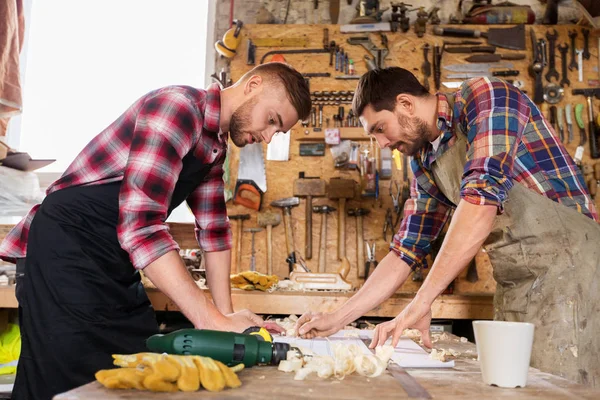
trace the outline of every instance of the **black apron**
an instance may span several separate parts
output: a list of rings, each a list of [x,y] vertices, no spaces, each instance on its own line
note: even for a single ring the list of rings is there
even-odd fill
[[[117,238],[117,226],[119,211],[118,199],[121,181],[100,185],[71,187],[54,192],[47,196],[33,219],[29,234],[26,258],[18,260],[16,295],[18,300],[22,345],[12,399],[50,399],[54,395],[91,382],[99,369],[113,368],[111,353],[127,354],[146,351],[145,339],[159,331],[154,311],[141,283],[139,272],[134,269],[127,252],[122,249]],[[203,180],[211,167],[198,160],[190,153],[183,158],[183,167],[170,202],[168,213],[184,201]]]

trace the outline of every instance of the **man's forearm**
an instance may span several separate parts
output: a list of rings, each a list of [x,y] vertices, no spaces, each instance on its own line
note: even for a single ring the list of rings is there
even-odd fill
[[[461,200],[455,212],[443,243],[429,274],[417,294],[417,298],[426,303],[431,304],[435,299],[460,273],[474,257],[491,231],[497,212],[497,206],[475,205]]]
[[[230,274],[231,256],[231,250],[217,252],[210,252],[204,253],[207,279],[207,284],[210,290],[215,305],[220,312],[224,314],[228,314],[233,313],[231,294]]]
[[[225,316],[221,313],[196,284],[188,272],[182,260],[177,251],[170,251],[153,262],[144,268],[143,272],[153,283],[157,288],[175,302],[182,312],[192,323],[196,328],[203,329],[216,328],[225,321]]]
[[[405,281],[409,275],[411,271],[410,267],[393,252],[389,252],[378,265],[360,290],[353,296],[338,310],[334,312],[341,324],[345,325],[357,319],[379,305],[393,295]]]

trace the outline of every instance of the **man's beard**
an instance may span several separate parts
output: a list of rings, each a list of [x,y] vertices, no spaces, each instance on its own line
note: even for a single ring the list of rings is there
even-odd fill
[[[422,119],[415,117],[410,118],[399,114],[398,119],[399,126],[408,126],[411,133],[408,138],[411,142],[400,141],[393,145],[395,146],[403,145],[405,155],[412,156],[416,155],[420,149],[424,148],[429,141],[428,138],[430,133],[426,123]]]
[[[253,136],[251,132],[247,130],[251,123],[251,116],[256,104],[256,98],[251,98],[247,100],[235,110],[231,117],[229,128],[230,137],[233,143],[238,147],[244,147],[247,143],[246,135],[250,135]]]

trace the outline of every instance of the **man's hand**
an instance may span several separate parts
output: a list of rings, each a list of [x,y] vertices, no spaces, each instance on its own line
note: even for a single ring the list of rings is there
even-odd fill
[[[369,347],[374,348],[384,344],[390,335],[392,335],[392,346],[395,347],[400,339],[404,329],[418,329],[421,333],[423,343],[428,349],[432,347],[429,329],[432,317],[431,310],[431,305],[422,301],[416,297],[397,317],[390,321],[378,325],[375,330],[372,342]]]
[[[324,337],[329,336],[339,331],[342,327],[335,317],[332,313],[315,313],[309,312],[302,315],[298,320],[295,326],[295,329],[299,336],[306,339],[310,339],[316,337]]]
[[[225,318],[219,324],[215,325],[213,329],[217,330],[241,333],[248,328],[256,326],[263,327],[264,323],[263,319],[259,316],[246,309],[233,313],[225,315]]]

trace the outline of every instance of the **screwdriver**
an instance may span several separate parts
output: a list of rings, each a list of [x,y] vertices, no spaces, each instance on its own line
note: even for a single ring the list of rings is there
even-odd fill
[[[576,149],[574,160],[577,166],[581,167],[581,163],[584,151],[584,146],[586,142],[586,134],[585,125],[583,119],[583,114],[584,104],[575,104],[575,116],[577,124],[580,129],[580,141],[578,146]]]

